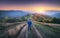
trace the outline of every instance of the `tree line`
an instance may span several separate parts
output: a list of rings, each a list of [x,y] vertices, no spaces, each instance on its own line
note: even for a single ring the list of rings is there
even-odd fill
[[[50,23],[55,23],[60,24],[60,18],[52,17],[48,18],[50,17],[45,18],[47,17],[34,17],[35,20],[39,22],[43,22]]]

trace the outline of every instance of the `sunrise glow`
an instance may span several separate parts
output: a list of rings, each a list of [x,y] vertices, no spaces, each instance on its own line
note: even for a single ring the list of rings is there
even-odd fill
[[[59,10],[60,12],[60,7],[58,6],[51,5],[43,4],[37,4],[39,5],[35,4],[31,4],[33,5],[25,5],[27,6],[21,5],[12,5],[0,6],[0,10],[20,10],[29,11],[33,13],[33,12],[37,13],[41,13],[41,14],[45,13],[46,10]]]

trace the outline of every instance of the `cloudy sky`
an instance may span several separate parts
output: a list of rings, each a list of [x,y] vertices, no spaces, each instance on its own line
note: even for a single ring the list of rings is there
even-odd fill
[[[43,13],[47,10],[56,10],[60,11],[60,1],[58,0],[0,0],[0,10],[21,10],[34,12],[41,13]]]

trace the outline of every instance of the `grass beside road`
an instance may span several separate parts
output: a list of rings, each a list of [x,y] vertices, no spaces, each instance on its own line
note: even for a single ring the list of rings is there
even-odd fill
[[[6,26],[4,26],[0,25],[0,34],[2,34],[5,30]]]
[[[47,38],[60,38],[60,29],[56,28],[53,27],[48,25],[44,25],[38,24],[36,23],[35,25],[37,29],[43,33]]]
[[[7,26],[8,25],[0,24],[0,38],[2,38],[7,34],[5,32],[9,29],[17,26],[19,23],[14,23],[16,24],[11,24]]]
[[[34,35],[32,30],[28,32],[28,38],[36,38],[36,36]]]

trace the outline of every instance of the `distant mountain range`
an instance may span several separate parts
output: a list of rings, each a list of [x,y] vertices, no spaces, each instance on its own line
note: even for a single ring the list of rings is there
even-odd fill
[[[28,14],[30,14],[25,11],[15,10],[17,11],[13,10],[7,10],[9,11],[5,10],[0,10],[0,18],[4,18],[5,16],[10,17],[21,17],[26,15]]]
[[[57,14],[51,15],[54,17],[60,18],[60,13],[55,13]]]
[[[31,14],[25,11],[17,10],[0,10],[0,18],[3,18],[7,16],[8,17],[10,17],[15,18],[24,16],[29,14]],[[48,17],[53,17],[60,18],[60,11],[46,11],[46,14],[41,15],[43,14],[37,14],[36,12],[36,15],[39,15],[45,17],[43,16]]]
[[[53,17],[60,18],[60,11],[54,10],[49,10],[51,11],[47,11],[46,15]]]

